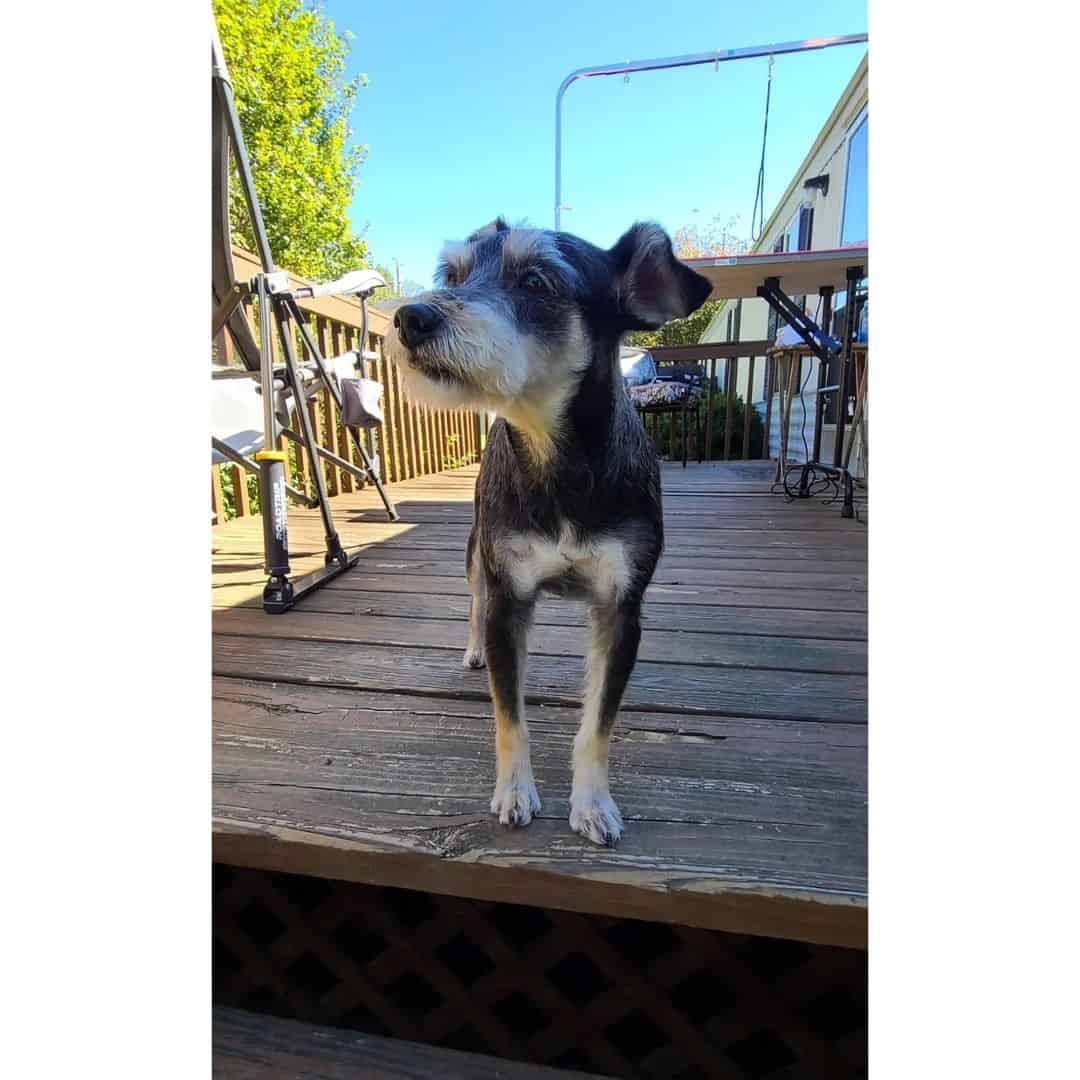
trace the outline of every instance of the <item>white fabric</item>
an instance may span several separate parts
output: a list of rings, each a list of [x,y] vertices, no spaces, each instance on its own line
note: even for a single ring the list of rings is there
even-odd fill
[[[211,381],[211,434],[241,455],[247,457],[264,446],[262,399],[253,380],[246,378],[231,379],[216,379]],[[228,460],[214,448],[212,452],[214,465]]]
[[[383,423],[383,415],[381,407],[382,384],[373,380],[361,378],[346,379],[341,382],[343,397],[343,422],[348,426],[369,428],[378,427]]]
[[[311,287],[313,297],[332,295],[345,295],[357,293],[368,293],[377,287],[386,285],[385,279],[376,271],[368,269],[350,271],[340,279]]]

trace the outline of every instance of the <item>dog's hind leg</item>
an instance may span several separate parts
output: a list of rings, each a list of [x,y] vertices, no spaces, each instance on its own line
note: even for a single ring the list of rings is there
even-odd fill
[[[485,635],[489,682],[495,711],[497,775],[491,809],[501,823],[516,826],[527,826],[541,805],[537,794],[531,766],[528,731],[524,713],[524,683],[527,654],[527,637],[534,604],[534,600],[522,601],[499,583],[488,581],[486,585]]]
[[[592,636],[586,664],[586,677],[581,726],[574,740],[570,822],[572,829],[596,843],[612,846],[617,842],[623,829],[621,814],[609,792],[608,767],[610,735],[624,691],[635,663],[641,633],[639,596],[594,605],[590,613]]]
[[[462,665],[467,669],[479,669],[485,666],[485,626],[487,615],[487,587],[485,570],[479,561],[479,553],[475,543],[475,528],[470,536],[467,552],[466,571],[471,593],[469,638]]]

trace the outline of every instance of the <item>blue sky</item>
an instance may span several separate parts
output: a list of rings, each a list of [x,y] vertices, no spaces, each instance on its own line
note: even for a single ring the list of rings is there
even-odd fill
[[[356,140],[370,147],[351,210],[354,227],[365,235],[378,262],[401,261],[401,276],[428,286],[442,242],[461,237],[499,214],[551,228],[554,200],[554,96],[563,77],[576,67],[866,31],[866,0],[823,0],[814,6],[782,0],[744,5],[627,0],[540,5],[483,0],[460,4],[327,0],[324,7],[339,29],[354,32],[348,72],[370,76],[351,117]],[[698,68],[578,81],[564,98],[563,201],[575,209],[563,214],[563,228],[608,246],[636,219],[655,219],[672,231],[681,225],[741,215],[740,230],[748,235],[760,152],[767,60],[752,60]],[[776,59],[766,165],[766,213],[772,210],[865,51],[860,45]]]

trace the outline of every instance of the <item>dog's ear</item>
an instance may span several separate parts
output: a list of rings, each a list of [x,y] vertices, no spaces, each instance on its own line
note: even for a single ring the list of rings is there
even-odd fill
[[[618,300],[629,329],[655,330],[672,319],[684,318],[700,307],[708,297],[712,288],[710,283],[675,257],[670,238],[660,226],[652,223],[637,223],[630,228],[610,250],[617,279]]]
[[[508,231],[510,227],[500,214],[495,220],[484,226],[478,229],[468,237],[467,242],[472,243],[480,240],[500,232]]]

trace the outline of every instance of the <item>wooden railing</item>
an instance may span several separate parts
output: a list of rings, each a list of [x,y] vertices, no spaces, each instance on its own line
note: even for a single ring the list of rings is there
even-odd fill
[[[776,364],[765,355],[772,344],[767,340],[734,343],[704,343],[696,345],[657,347],[650,350],[657,364],[696,364],[703,370],[705,379],[704,397],[693,429],[688,433],[690,460],[721,461],[769,458],[769,435],[772,422],[772,389],[776,384]],[[673,459],[681,455],[681,435],[675,414],[645,416],[646,426],[659,450]],[[764,416],[755,409],[755,375],[764,372]]]
[[[365,361],[364,374],[382,384],[385,423],[375,431],[375,447],[380,459],[383,482],[397,482],[478,462],[486,434],[486,416],[462,410],[434,409],[411,399],[403,390],[400,370],[383,353],[382,342],[391,325],[388,316],[369,305],[367,350],[378,355]],[[361,308],[357,301],[327,297],[299,302],[309,318],[312,335],[324,356],[331,357],[361,346]],[[254,513],[256,485],[239,465],[225,464],[212,467],[212,508],[218,522]],[[309,402],[309,412],[319,445],[360,467],[360,457],[348,437],[335,404],[324,389]],[[313,494],[309,463],[295,443],[282,439],[277,448],[286,451],[290,475],[296,487]],[[356,491],[363,483],[333,463],[321,460],[329,495]],[[260,270],[255,255],[234,248],[235,276],[242,282]],[[214,341],[217,363],[236,363],[227,332]],[[276,364],[284,361],[276,334],[272,345]],[[298,334],[295,347],[301,361],[309,357]],[[258,341],[258,323],[248,307],[248,320]],[[290,275],[295,287],[311,283]]]

